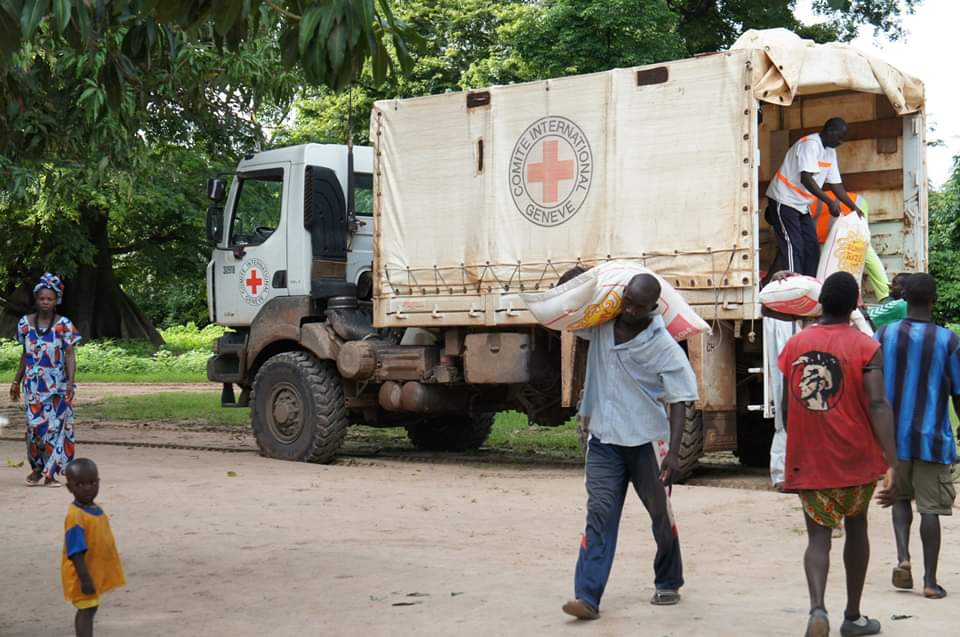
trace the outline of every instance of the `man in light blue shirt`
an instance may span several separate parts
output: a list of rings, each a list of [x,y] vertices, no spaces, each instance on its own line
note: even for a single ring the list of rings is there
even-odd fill
[[[624,291],[621,313],[617,319],[576,334],[590,342],[585,389],[580,414],[589,431],[586,459],[587,518],[575,574],[575,599],[564,604],[563,611],[580,619],[597,619],[599,605],[611,568],[616,546],[620,518],[628,485],[632,484],[651,517],[653,533],[658,547],[654,565],[656,591],[650,603],[661,605],[678,603],[683,582],[679,541],[669,508],[666,488],[679,473],[678,451],[685,418],[685,403],[698,399],[696,378],[684,352],[666,330],[662,318],[655,313],[661,289],[657,278],[645,273],[633,278]],[[669,453],[658,466],[656,441],[670,438]],[[583,271],[578,268],[564,275],[564,280]]]

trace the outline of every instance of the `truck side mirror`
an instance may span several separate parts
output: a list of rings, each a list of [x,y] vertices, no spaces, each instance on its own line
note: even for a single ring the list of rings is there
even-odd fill
[[[220,202],[224,200],[225,196],[225,182],[219,178],[212,178],[208,180],[207,189],[207,195],[209,199],[215,202]]]
[[[223,208],[216,206],[211,206],[207,209],[206,220],[206,233],[209,242],[215,245],[219,244],[222,240],[223,212]]]

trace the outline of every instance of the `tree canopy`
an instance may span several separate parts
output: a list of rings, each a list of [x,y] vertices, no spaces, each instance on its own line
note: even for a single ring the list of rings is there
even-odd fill
[[[414,96],[655,62],[725,48],[746,29],[783,26],[820,41],[851,38],[857,26],[868,25],[891,38],[900,36],[900,17],[920,0],[815,0],[813,8],[825,21],[813,26],[799,24],[793,0],[217,0],[0,0],[0,311],[0,335],[30,303],[31,280],[47,269],[63,274],[68,285],[65,309],[88,336],[158,337],[150,321],[202,320],[205,313],[204,267],[209,253],[202,239],[205,178],[232,169],[241,154],[270,145],[306,142],[344,142],[352,109],[354,142],[366,142],[368,109],[375,98]]]

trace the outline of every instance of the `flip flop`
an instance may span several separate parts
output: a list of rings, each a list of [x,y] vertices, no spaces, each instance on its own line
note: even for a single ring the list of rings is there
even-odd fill
[[[42,482],[42,486],[48,488],[58,488],[62,486],[60,482],[59,482],[54,479],[50,479],[52,480]]]
[[[656,590],[649,602],[654,605],[674,605],[680,602],[680,595],[678,591],[674,590],[662,589],[664,590]]]
[[[911,568],[909,563],[905,563],[894,568],[892,572],[892,583],[895,588],[907,590],[912,589],[914,585]]]
[[[28,477],[25,481],[26,486],[31,487],[36,487],[41,486],[41,482],[39,479],[35,481],[31,480]]]
[[[924,589],[924,597],[928,599],[941,599],[947,596],[947,592],[942,586],[938,585],[934,588],[926,587]]]
[[[805,637],[829,637],[829,622],[827,612],[821,608],[816,608],[810,612],[807,628],[805,633]]]

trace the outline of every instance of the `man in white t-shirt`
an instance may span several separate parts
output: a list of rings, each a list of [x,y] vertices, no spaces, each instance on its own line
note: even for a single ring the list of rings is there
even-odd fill
[[[843,186],[837,161],[836,148],[846,140],[848,129],[846,122],[840,118],[831,118],[824,125],[821,132],[808,135],[798,140],[788,151],[780,168],[773,177],[766,192],[768,202],[765,217],[775,232],[780,250],[780,261],[775,269],[792,271],[803,275],[816,276],[820,251],[815,224],[809,213],[809,203],[817,199],[823,201],[832,216],[840,217],[840,201],[862,216],[862,212],[850,198]],[[825,195],[823,188],[831,190],[837,199]]]

